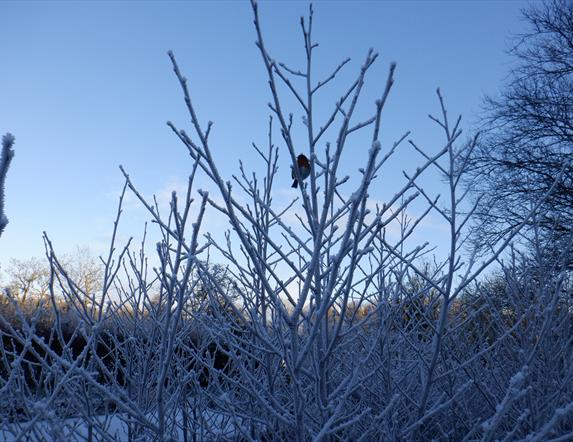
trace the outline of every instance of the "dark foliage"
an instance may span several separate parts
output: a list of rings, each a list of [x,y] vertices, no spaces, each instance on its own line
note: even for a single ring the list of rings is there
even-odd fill
[[[128,361],[137,357],[135,353],[147,355],[149,359],[146,363],[157,357],[159,343],[152,333],[126,336],[109,327],[104,330],[88,330],[78,326],[78,321],[55,321],[49,310],[38,305],[33,315],[15,316],[15,303],[8,301],[5,295],[0,295],[2,321],[0,325],[0,388],[5,388],[10,383],[19,383],[15,387],[40,398],[53,392],[55,383],[54,374],[66,372],[71,364],[92,373],[92,378],[102,385],[126,390],[142,373],[133,371]],[[186,339],[179,340],[174,351],[175,356],[165,383],[166,388],[183,388],[178,382],[187,375],[197,387],[207,389],[211,383],[221,384],[221,380],[237,375],[233,367],[230,347],[219,341],[206,339],[193,333],[188,333]],[[9,414],[15,419],[29,419],[24,407],[13,404],[2,403],[1,408],[11,408]],[[156,386],[156,372],[148,372],[146,376],[149,380],[148,387],[152,391]],[[101,404],[108,410],[115,410],[116,406],[108,401]],[[180,328],[194,329],[191,325],[183,323]]]

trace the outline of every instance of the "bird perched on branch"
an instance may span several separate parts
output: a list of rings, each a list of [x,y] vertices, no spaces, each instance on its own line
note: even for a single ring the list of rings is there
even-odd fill
[[[310,175],[310,162],[308,158],[303,154],[297,155],[297,165],[299,173],[301,179],[304,180]],[[291,176],[294,180],[291,188],[297,188],[299,183],[297,177],[295,169],[291,165]]]

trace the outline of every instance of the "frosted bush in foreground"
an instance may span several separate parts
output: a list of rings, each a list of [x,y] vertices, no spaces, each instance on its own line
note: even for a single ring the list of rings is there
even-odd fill
[[[311,67],[317,45],[312,39],[312,15],[301,21],[305,45],[306,65],[301,71],[275,61],[264,44],[257,6],[253,3],[257,43],[269,80],[272,116],[266,148],[254,146],[261,158],[262,176],[242,168],[232,182],[221,177],[209,139],[212,124],[201,125],[188,85],[173,54],[169,54],[191,118],[190,133],[168,123],[191,156],[187,193],[173,196],[168,214],[142,196],[127,171],[109,254],[105,259],[101,294],[84,293],[61,265],[47,236],[46,244],[51,266],[52,326],[40,328],[40,314],[25,314],[9,293],[6,304],[15,320],[0,315],[4,351],[0,389],[2,429],[15,440],[41,439],[49,428],[80,440],[361,440],[551,440],[565,440],[573,434],[571,294],[568,271],[555,261],[545,262],[542,249],[531,257],[505,252],[519,233],[519,225],[497,244],[485,245],[478,255],[465,240],[474,209],[465,202],[462,179],[467,158],[476,142],[460,143],[460,120],[450,121],[438,91],[440,117],[433,118],[445,136],[442,148],[428,153],[404,135],[391,146],[381,145],[382,112],[393,83],[395,65],[391,65],[380,97],[373,102],[371,115],[362,121],[355,118],[365,79],[379,55],[370,50],[352,83],[344,89],[327,119],[318,121],[314,111],[323,86],[335,81],[346,60],[324,79],[315,80]],[[119,249],[115,243],[123,196],[129,188],[148,210],[161,238],[156,247],[159,266],[149,269],[144,245],[134,254],[129,243]],[[280,151],[290,162],[281,172],[294,165],[301,146],[307,146],[313,169],[291,202],[279,207],[273,198]],[[380,177],[398,148],[412,148],[420,154],[420,163],[405,171],[405,181],[387,202],[374,208],[369,196],[375,182],[389,186]],[[428,215],[440,217],[450,234],[447,257],[441,262],[428,263],[429,244],[413,245],[411,238]],[[368,157],[356,183],[341,175],[340,162],[351,137],[368,131]],[[227,218],[231,228],[222,238],[208,232],[202,221],[209,210]],[[446,198],[430,195],[419,183],[422,176],[434,173],[446,183]],[[207,177],[219,192],[216,198],[194,187],[198,175]],[[502,273],[485,281],[480,276],[489,265],[496,262]],[[302,112],[305,137],[296,137],[293,116]],[[285,94],[292,96],[299,107],[287,112]],[[69,311],[58,308],[58,297],[66,301]],[[304,88],[295,88],[295,77],[302,77]],[[523,224],[534,218],[534,206]],[[222,257],[215,266],[211,254]],[[278,127],[280,143],[272,136]],[[401,235],[388,234],[391,227]]]

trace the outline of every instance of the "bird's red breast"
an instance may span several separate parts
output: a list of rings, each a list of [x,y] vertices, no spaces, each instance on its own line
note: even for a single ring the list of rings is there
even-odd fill
[[[305,155],[301,154],[297,156],[297,163],[298,167],[302,168],[306,168],[310,167],[310,163],[308,158]]]

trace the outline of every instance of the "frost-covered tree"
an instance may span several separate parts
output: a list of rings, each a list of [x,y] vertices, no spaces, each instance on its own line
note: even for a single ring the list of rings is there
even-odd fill
[[[45,237],[51,267],[49,287],[56,319],[48,338],[37,336],[37,318],[23,318],[19,329],[0,319],[3,338],[10,342],[0,386],[0,396],[11,399],[0,408],[6,432],[21,439],[55,434],[66,439],[193,440],[541,440],[565,440],[573,434],[571,308],[565,270],[536,276],[518,270],[519,254],[504,253],[545,200],[534,201],[524,220],[505,233],[486,255],[471,252],[467,228],[477,208],[464,201],[463,176],[476,140],[461,142],[461,119],[451,120],[438,90],[439,117],[432,117],[443,136],[443,145],[431,152],[405,134],[392,144],[382,143],[383,115],[394,80],[395,64],[391,63],[379,97],[368,100],[363,88],[379,57],[369,50],[349,84],[340,86],[339,97],[328,114],[316,113],[326,88],[339,83],[341,70],[352,67],[351,60],[344,60],[324,77],[316,77],[317,45],[313,38],[313,11],[300,21],[304,45],[300,68],[281,63],[266,44],[257,3],[252,2],[257,43],[269,86],[271,116],[265,146],[253,143],[261,161],[252,172],[241,164],[236,175],[224,178],[217,164],[218,152],[211,138],[212,123],[202,124],[189,81],[182,73],[173,52],[168,53],[190,118],[190,130],[167,123],[189,154],[189,186],[181,195],[174,192],[166,214],[138,190],[135,179],[122,167],[125,181],[108,256],[104,257],[102,290],[91,311],[81,301],[81,291]],[[156,266],[149,265],[145,239],[136,253],[129,242],[119,248],[115,238],[126,191],[134,192],[156,226]],[[430,261],[431,245],[412,240],[430,214],[447,228],[448,241],[445,259]],[[419,163],[404,171],[404,182],[385,183],[385,171],[397,150],[408,148],[419,155]],[[480,277],[493,262],[502,269],[507,303],[495,302]],[[281,166],[300,183],[288,203],[277,202],[276,177]],[[56,293],[71,302],[76,340],[61,332],[63,321],[55,301]],[[364,152],[365,161],[355,180],[347,178],[342,159],[349,150]],[[203,224],[208,210],[229,221],[229,230],[219,235]],[[373,204],[370,195],[378,183],[397,186],[384,204]],[[432,174],[444,183],[445,198],[425,190],[420,179]],[[310,161],[310,171],[297,168],[301,145]],[[195,186],[206,179],[215,187],[215,196]],[[40,384],[29,377],[31,368],[42,375]]]

